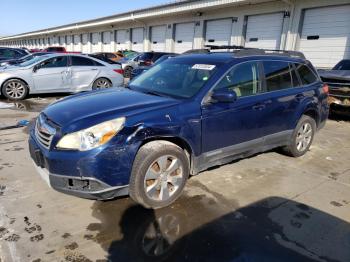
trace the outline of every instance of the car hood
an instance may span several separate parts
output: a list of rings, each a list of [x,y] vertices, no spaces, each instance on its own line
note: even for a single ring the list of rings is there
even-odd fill
[[[77,123],[82,120],[91,119],[85,122],[96,122],[96,124],[111,119],[119,117],[127,117],[139,113],[151,110],[155,110],[172,105],[178,104],[180,100],[164,97],[156,96],[134,91],[124,88],[113,88],[106,90],[101,90],[93,91],[71,96],[54,103],[47,107],[43,112],[49,119],[62,127]]]
[[[323,80],[327,79],[342,80],[349,81],[350,83],[350,70],[319,70],[318,72],[320,76]]]
[[[21,67],[14,65],[7,65],[0,67],[0,71],[5,72],[10,72],[20,70],[26,70],[30,67]]]

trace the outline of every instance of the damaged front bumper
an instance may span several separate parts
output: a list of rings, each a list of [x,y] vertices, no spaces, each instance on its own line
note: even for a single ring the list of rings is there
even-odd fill
[[[78,152],[50,151],[42,147],[32,132],[29,139],[30,156],[37,171],[50,187],[60,192],[67,194],[89,199],[102,200],[111,199],[120,196],[128,195],[128,186],[131,169],[132,161],[129,161],[130,153],[127,149],[123,150],[117,148],[112,144],[103,149],[89,152],[80,153]]]

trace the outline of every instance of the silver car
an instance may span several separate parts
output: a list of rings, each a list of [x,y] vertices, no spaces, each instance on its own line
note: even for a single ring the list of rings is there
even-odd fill
[[[142,54],[136,53],[127,58],[124,58],[118,61],[122,64],[122,67],[124,71],[124,77],[126,78],[130,78],[133,70],[134,69],[138,68],[139,64],[138,61],[141,55]]]
[[[23,99],[29,94],[64,92],[78,92],[123,85],[123,69],[120,64],[109,64],[100,60],[85,55],[73,54],[48,54],[31,59],[15,66],[11,66],[0,68],[0,93],[10,100],[19,100]]]

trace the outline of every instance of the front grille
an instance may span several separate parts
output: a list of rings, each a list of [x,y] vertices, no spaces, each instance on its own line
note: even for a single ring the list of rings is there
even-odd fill
[[[47,149],[49,149],[51,145],[52,140],[55,134],[55,128],[54,128],[47,123],[45,116],[44,117],[41,113],[38,118],[35,125],[35,135],[39,143]]]

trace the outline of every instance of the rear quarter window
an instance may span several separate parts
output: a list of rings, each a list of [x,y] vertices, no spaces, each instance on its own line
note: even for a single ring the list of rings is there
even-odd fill
[[[263,65],[265,77],[266,85],[266,91],[269,92],[285,89],[291,88],[294,86],[292,74],[292,69],[291,65],[287,62],[281,61],[263,61]]]
[[[308,85],[318,81],[318,79],[314,72],[307,66],[303,64],[295,64],[296,70],[300,78],[302,86],[303,85]]]

